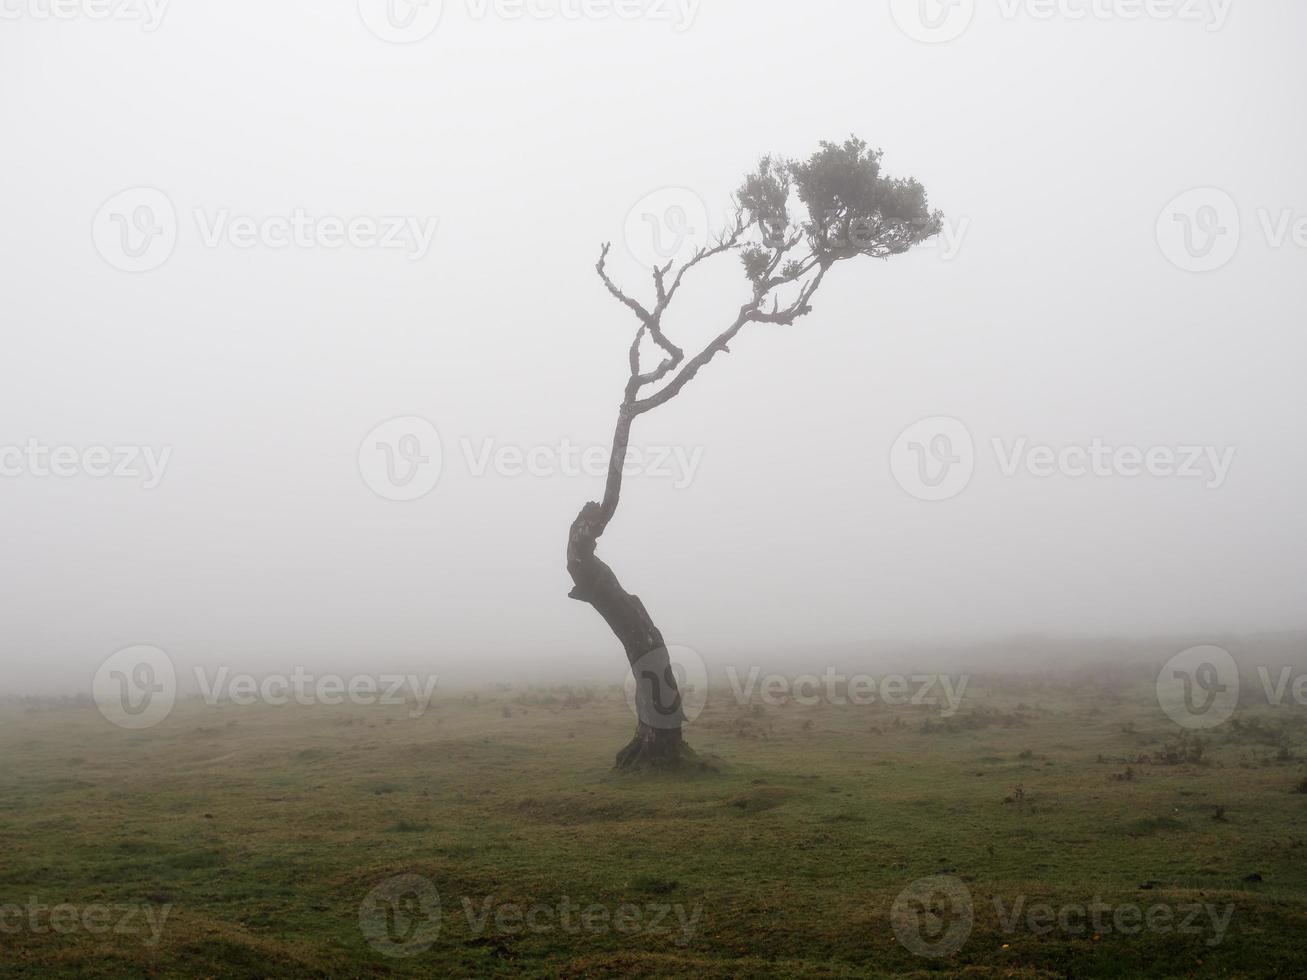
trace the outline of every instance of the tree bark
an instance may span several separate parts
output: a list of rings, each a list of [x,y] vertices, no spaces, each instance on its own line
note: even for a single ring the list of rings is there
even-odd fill
[[[683,712],[680,695],[663,637],[639,597],[624,590],[611,568],[596,555],[597,543],[616,510],[633,414],[625,403],[620,413],[611,454],[604,503],[587,502],[571,526],[567,549],[567,567],[574,584],[570,597],[590,604],[603,618],[622,645],[635,681],[636,732],[630,743],[617,754],[616,767],[623,769],[646,768],[675,768],[691,754],[682,739]]]
[[[567,547],[567,567],[575,584],[570,597],[589,603],[600,613],[624,648],[636,685],[635,705],[638,722],[634,739],[617,755],[618,768],[675,766],[694,756],[682,741],[683,707],[663,637],[638,597],[625,591],[610,567],[596,556],[597,543],[617,510],[632,420],[676,397],[750,322],[789,326],[812,311],[812,299],[835,262],[862,254],[887,258],[940,231],[941,215],[926,212],[924,190],[915,181],[897,182],[879,178],[880,153],[853,137],[842,147],[826,142],[806,165],[765,158],[757,173],[748,176],[736,199],[735,220],[713,246],[700,249],[673,274],[674,260],[652,269],[656,303],[650,309],[622,291],[605,270],[612,243],[603,244],[595,269],[607,291],[636,317],[640,324],[629,349],[629,374],[613,440],[603,502],[587,502],[572,524]],[[740,307],[732,323],[691,359],[662,331],[662,318],[689,271],[709,258],[742,249],[753,298]],[[842,220],[847,241],[854,219],[867,219],[875,236],[855,248],[833,243],[825,232],[833,214]],[[842,187],[851,180],[858,179],[858,202],[823,215],[815,202],[831,195],[827,186]],[[810,222],[791,222],[786,203],[795,182],[808,206]],[[641,372],[641,348],[648,339],[662,352],[662,363],[648,372]],[[798,292],[782,305],[779,291],[795,286]],[[662,387],[641,399],[641,389],[667,380]],[[762,234],[762,244],[745,240],[756,229]],[[808,255],[792,252],[807,241]]]

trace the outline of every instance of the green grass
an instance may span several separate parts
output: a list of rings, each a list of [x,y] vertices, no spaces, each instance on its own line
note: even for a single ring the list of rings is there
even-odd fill
[[[1301,708],[1265,709],[1258,724],[1183,739],[1140,689],[1108,696],[1072,684],[1014,685],[974,682],[962,713],[949,720],[915,707],[739,707],[722,692],[687,735],[717,769],[678,776],[626,776],[611,771],[612,756],[628,737],[632,721],[619,692],[584,698],[502,690],[440,701],[417,720],[403,707],[220,707],[186,702],[159,728],[137,734],[112,728],[92,707],[0,708],[0,905],[144,906],[169,911],[159,944],[147,947],[141,935],[0,931],[0,975],[7,977],[394,977],[451,976],[822,977],[1307,976],[1307,795],[1300,793],[1307,743]],[[1024,920],[1005,931],[1000,915],[1022,898],[1030,904],[1233,905],[1224,941],[1171,933],[1040,934]],[[975,905],[975,928],[961,950],[937,960],[915,956],[895,937],[890,907],[910,881],[943,873],[966,884]],[[404,873],[422,876],[439,892],[442,914],[435,944],[412,958],[385,957],[370,947],[360,927],[360,905],[375,886]],[[696,919],[689,941],[673,910],[656,934],[593,928],[498,929],[496,910],[547,905],[554,917],[564,896],[572,907],[634,908],[646,923],[664,905]]]

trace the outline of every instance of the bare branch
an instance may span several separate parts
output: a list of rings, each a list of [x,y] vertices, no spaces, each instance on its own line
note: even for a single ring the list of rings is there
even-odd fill
[[[820,285],[830,264],[822,264],[817,274],[801,288],[798,297],[788,307],[781,309],[777,298],[773,297],[773,307],[770,313],[757,312],[751,318],[756,322],[764,322],[785,325],[790,325],[797,319],[810,313],[812,309],[810,301]]]
[[[678,363],[683,359],[684,353],[682,349],[670,341],[662,331],[660,321],[661,313],[651,319],[650,336],[667,354],[669,358]]]
[[[689,361],[683,367],[666,387],[647,397],[636,401],[632,407],[635,414],[642,414],[670,400],[720,351],[725,351],[729,342],[751,318],[752,313],[756,312],[756,302],[741,308],[740,313],[730,327],[713,340],[702,351]]]
[[[760,294],[764,294],[779,286],[788,284],[800,280],[820,264],[821,260],[817,254],[811,252],[808,257],[800,262],[799,267],[789,275],[784,274],[768,278],[760,285]],[[774,264],[772,270],[776,269]]]
[[[657,311],[660,315],[670,304],[688,272],[705,260],[738,247],[747,228],[742,211],[737,210],[734,224],[717,241],[713,246],[699,250],[696,254],[680,268],[670,288],[666,292],[665,296],[661,295],[660,284],[660,299]],[[671,263],[659,273],[654,273],[659,284],[671,267]]]
[[[796,229],[791,237],[778,246],[765,246],[774,249],[774,255],[764,275],[764,280],[770,280],[773,274],[787,254],[797,245],[801,242],[804,236],[802,229]]]
[[[639,387],[656,383],[661,380],[669,373],[680,363],[680,359],[675,359],[669,357],[662,362],[658,368],[653,371],[640,376],[639,381]]]
[[[611,243],[605,243],[602,248],[600,258],[596,265],[596,270],[611,295],[632,310],[642,323],[648,326],[653,316],[641,304],[627,296],[616,286],[606,272],[606,261],[611,248]]]
[[[654,268],[653,273],[657,302],[656,310],[664,310],[670,301],[665,288],[665,275],[673,268],[674,260],[669,260],[665,266]]]
[[[619,412],[612,444],[603,500],[600,507],[593,533],[595,539],[600,537],[615,513],[620,499],[623,473],[633,415],[625,405]]]
[[[650,372],[640,374],[640,346],[647,328],[641,327],[634,340],[629,354],[631,373],[626,386],[623,403],[623,407],[629,407],[634,404],[641,389],[647,385],[658,382],[675,368],[683,357],[683,353],[676,347],[676,355],[665,358],[657,368]]]
[[[640,372],[640,346],[647,328],[643,326],[637,331],[629,352],[629,363],[631,376],[638,376]]]
[[[753,302],[742,307],[734,322],[713,340],[697,355],[688,361],[666,386],[648,397],[634,401],[631,406],[634,414],[643,414],[674,398],[718,352],[729,353],[728,345],[746,324],[752,322],[790,325],[812,311],[811,300],[820,286],[831,263],[825,262],[819,264],[819,272],[802,287],[795,302],[782,309],[776,296],[772,298],[772,310],[768,313],[761,308],[766,296],[756,296]],[[665,374],[675,366],[665,363],[660,371]]]
[[[604,245],[596,268],[610,293],[635,313],[642,323],[629,350],[630,374],[624,391],[623,412],[633,418],[671,400],[720,352],[730,353],[728,344],[748,322],[790,325],[813,309],[810,302],[832,261],[811,253],[798,262],[797,267],[775,274],[788,254],[804,240],[804,229],[792,230],[779,245],[770,246],[772,253],[764,278],[754,285],[754,301],[742,307],[735,321],[688,362],[682,349],[670,340],[662,330],[661,318],[675,297],[688,272],[710,258],[738,248],[750,226],[738,209],[734,224],[718,237],[714,245],[703,248],[678,268],[669,286],[668,277],[676,266],[671,262],[652,270],[657,303],[652,312],[620,291],[606,273],[606,259],[612,243]],[[773,294],[770,311],[763,309],[767,298],[775,288],[798,281],[817,268],[818,274],[801,287],[797,298],[784,308]],[[667,355],[656,369],[642,373],[640,369],[640,348],[646,334]],[[677,372],[665,388],[640,399],[641,389],[659,382]]]

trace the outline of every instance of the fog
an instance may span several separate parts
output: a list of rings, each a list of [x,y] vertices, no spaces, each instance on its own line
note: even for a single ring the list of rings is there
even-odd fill
[[[166,5],[159,22],[42,18],[16,2],[0,28],[0,259],[3,263],[4,630],[0,691],[81,691],[114,650],[149,643],[186,662],[255,670],[410,667],[504,681],[552,674],[622,677],[621,649],[593,609],[567,598],[566,533],[581,504],[602,494],[603,476],[580,460],[610,439],[636,322],[594,275],[602,243],[614,242],[609,271],[631,296],[653,295],[638,240],[647,196],[670,188],[724,223],[735,187],[764,153],[799,158],[854,133],[883,150],[886,173],[918,177],[945,218],[945,235],[901,257],[840,263],[794,327],[752,324],[673,401],[638,420],[632,437],[651,471],[632,473],[599,553],[647,606],[667,638],[717,663],[833,649],[846,659],[953,645],[1001,649],[1004,636],[1219,638],[1305,627],[1304,416],[1304,132],[1299,64],[1307,13],[1299,4],[1197,3],[1170,17],[1036,16],[1020,4],[981,5],[969,29],[946,43],[922,43],[902,28],[903,4],[719,0],[654,7],[649,17],[512,17],[502,8],[447,0],[438,26],[411,44],[386,43],[354,3],[228,1]],[[440,437],[439,481],[417,500],[389,500],[370,485],[378,425],[409,416],[428,420]],[[116,268],[105,205],[134,188],[151,188],[175,209],[175,248],[154,268]],[[727,326],[749,291],[737,260],[727,255],[689,282],[665,328],[691,354]],[[913,492],[911,465],[959,447],[918,421],[956,419],[974,442],[974,474],[944,500]],[[139,475],[41,475],[23,447],[138,448]],[[282,240],[300,220],[372,218],[401,248]],[[1211,188],[1188,213],[1219,249],[1175,255],[1173,202],[1191,188]],[[1033,448],[1077,449],[1046,476]],[[1028,662],[1046,664],[1048,649],[1027,641]]]

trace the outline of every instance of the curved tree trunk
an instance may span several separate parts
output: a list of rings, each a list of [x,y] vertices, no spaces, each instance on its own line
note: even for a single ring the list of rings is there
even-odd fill
[[[617,768],[669,768],[679,765],[690,754],[682,739],[683,714],[680,696],[664,640],[638,596],[625,592],[611,568],[596,556],[597,543],[616,510],[632,417],[625,404],[620,414],[612,450],[604,503],[588,502],[571,525],[567,549],[567,568],[575,585],[569,597],[591,604],[621,642],[635,679],[637,726],[633,739],[616,757]]]
[[[618,767],[673,765],[692,755],[680,737],[685,715],[663,638],[639,598],[624,591],[611,569],[595,555],[597,543],[617,510],[632,419],[675,398],[751,322],[789,326],[812,312],[811,301],[834,263],[861,254],[884,258],[901,253],[941,230],[941,214],[927,212],[924,191],[916,181],[891,181],[880,176],[880,154],[855,137],[842,144],[824,143],[806,164],[766,158],[737,193],[735,219],[712,246],[701,248],[678,266],[674,259],[652,269],[656,304],[648,308],[622,291],[605,270],[612,243],[603,244],[595,270],[611,296],[634,314],[640,324],[629,349],[629,374],[614,436],[603,502],[586,503],[571,526],[566,561],[575,586],[570,596],[593,605],[623,645],[635,679],[638,725],[634,739],[617,757]],[[688,272],[709,258],[739,250],[753,291],[728,327],[690,359],[662,331],[662,319]],[[856,222],[867,224],[866,241],[835,243],[827,232],[833,217],[847,230]],[[857,186],[854,202],[823,213],[821,203],[837,188]],[[795,184],[808,207],[809,221],[791,221],[786,203]],[[662,352],[661,364],[642,373],[642,345],[648,340]],[[642,398],[641,390],[664,381],[665,385]],[[755,230],[762,236],[761,244],[749,238]],[[783,307],[778,290],[790,293]]]

